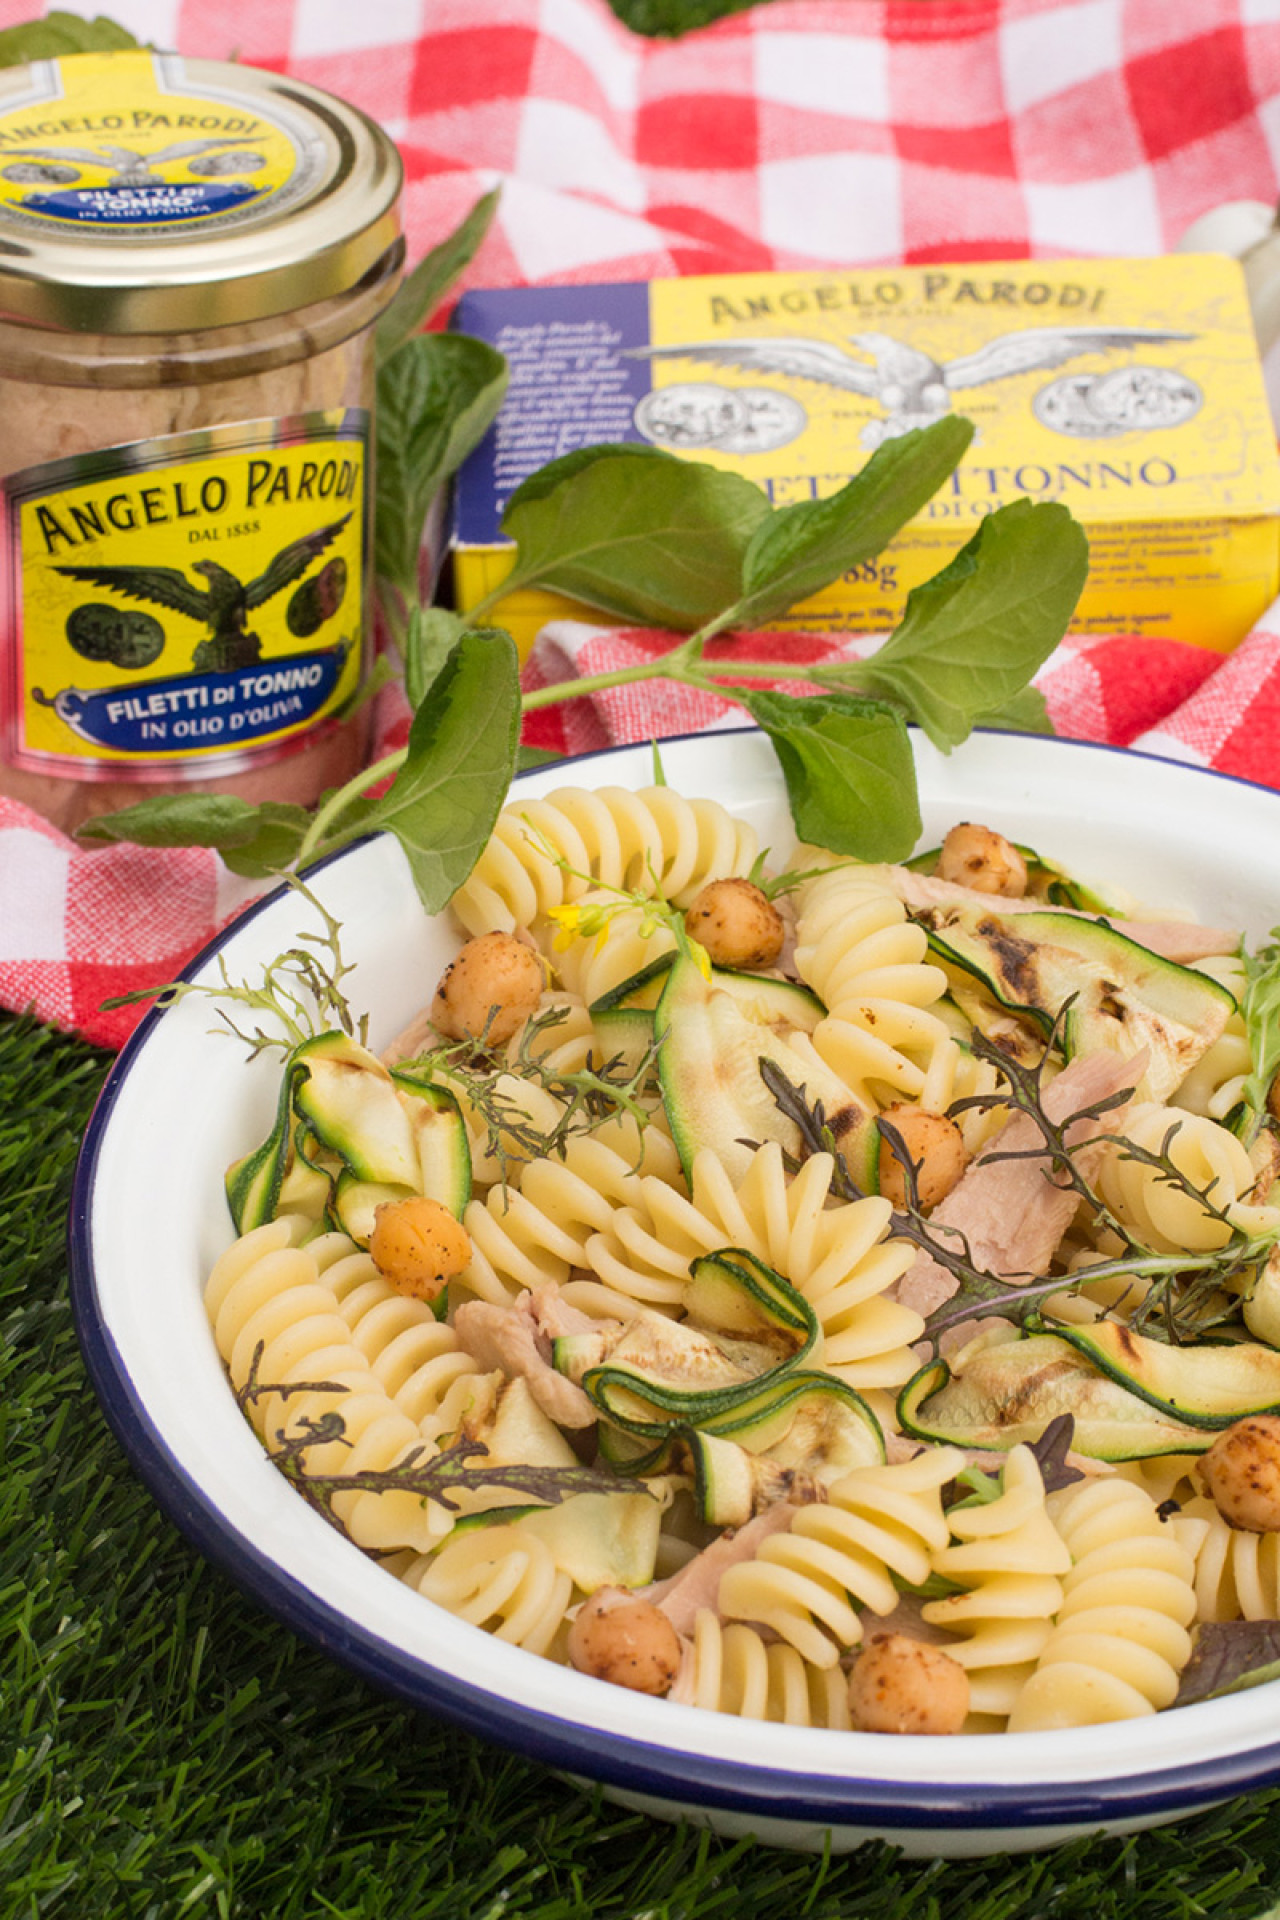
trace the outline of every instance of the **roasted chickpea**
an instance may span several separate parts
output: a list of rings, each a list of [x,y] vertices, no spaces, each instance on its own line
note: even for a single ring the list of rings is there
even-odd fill
[[[504,1044],[537,1009],[544,982],[543,966],[536,952],[513,935],[494,931],[468,940],[438,983],[431,1010],[431,1022],[444,1037],[452,1039],[485,1038],[495,1046]]]
[[[677,1675],[681,1658],[680,1640],[671,1621],[658,1607],[619,1587],[601,1587],[585,1601],[571,1627],[568,1639],[568,1657],[577,1670],[630,1689],[658,1697],[667,1694]]]
[[[1221,1433],[1199,1462],[1199,1477],[1224,1518],[1236,1527],[1258,1533],[1280,1531],[1280,1416],[1256,1415],[1241,1419]]]
[[[686,912],[685,924],[689,934],[703,945],[714,965],[744,970],[762,970],[775,964],[784,944],[785,928],[781,915],[760,888],[744,878],[723,878],[707,883]]]
[[[930,1113],[904,1102],[888,1106],[882,1116],[901,1136],[917,1168],[917,1184],[921,1207],[928,1212],[951,1191],[965,1170],[969,1157],[959,1127],[946,1116]],[[906,1203],[906,1175],[887,1141],[882,1138],[879,1155],[880,1192],[897,1209]]]
[[[1015,846],[1003,836],[989,828],[971,823],[960,823],[949,831],[943,842],[937,868],[937,877],[987,894],[1017,899],[1025,895],[1027,884],[1026,862]]]
[[[939,1647],[900,1633],[879,1633],[869,1639],[855,1661],[849,1681],[848,1696],[852,1723],[857,1730],[883,1733],[945,1735],[960,1733],[969,1710],[969,1682],[965,1668]]]
[[[379,1272],[402,1294],[429,1302],[436,1299],[450,1279],[463,1272],[471,1261],[471,1242],[463,1226],[439,1201],[414,1195],[398,1201],[379,1204],[375,1211],[368,1251]]]

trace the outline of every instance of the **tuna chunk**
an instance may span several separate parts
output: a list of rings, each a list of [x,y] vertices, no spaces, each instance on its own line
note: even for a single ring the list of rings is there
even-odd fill
[[[461,1345],[484,1369],[500,1368],[510,1377],[524,1377],[535,1402],[558,1426],[575,1430],[593,1425],[597,1413],[585,1391],[555,1370],[551,1363],[551,1340],[555,1334],[588,1330],[599,1325],[555,1297],[557,1290],[550,1286],[522,1295],[513,1307],[506,1308],[479,1301],[466,1302],[458,1308],[452,1325]]]
[[[1016,1113],[989,1143],[931,1215],[931,1227],[956,1229],[955,1246],[960,1251],[964,1235],[975,1266],[1013,1283],[1044,1275],[1076,1209],[1077,1194],[1054,1183],[1047,1153],[1017,1160],[994,1157],[1035,1147],[1043,1136],[1029,1115]],[[1045,1090],[1042,1102],[1047,1116],[1056,1123],[1122,1089],[1132,1092],[1146,1067],[1144,1054],[1129,1059],[1104,1051],[1076,1058]],[[956,1278],[922,1249],[898,1284],[897,1299],[926,1317],[957,1290]],[[1082,1120],[1068,1129],[1067,1142],[1072,1148],[1085,1144],[1096,1132],[1115,1130],[1122,1112],[1115,1108],[1096,1120]]]
[[[705,1608],[717,1610],[719,1584],[728,1567],[753,1558],[761,1542],[772,1534],[788,1529],[798,1508],[779,1502],[734,1531],[726,1531],[670,1578],[640,1590],[645,1598],[657,1604],[682,1636],[691,1635],[698,1612]]]

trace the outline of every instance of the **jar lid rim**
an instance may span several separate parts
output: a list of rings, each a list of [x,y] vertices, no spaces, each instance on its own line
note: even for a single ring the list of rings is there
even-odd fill
[[[396,147],[384,130],[358,108],[302,81],[257,68],[133,49],[36,61],[0,72],[0,317],[21,323],[104,334],[191,331],[261,319],[345,294],[397,243],[403,169]]]

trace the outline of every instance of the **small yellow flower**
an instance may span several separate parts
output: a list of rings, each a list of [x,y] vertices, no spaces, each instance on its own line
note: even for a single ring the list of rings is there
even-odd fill
[[[558,952],[566,952],[578,934],[582,916],[581,909],[574,904],[548,908],[548,917],[556,923],[558,930],[553,941],[553,949]]]
[[[705,947],[695,940],[690,939],[688,944],[690,957],[693,959],[704,979],[710,984],[712,979],[712,967],[710,957]]]

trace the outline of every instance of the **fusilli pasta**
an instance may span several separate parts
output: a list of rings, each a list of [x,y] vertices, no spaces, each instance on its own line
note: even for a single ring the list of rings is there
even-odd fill
[[[1048,1510],[1071,1555],[1071,1568],[1063,1580],[1064,1602],[1034,1671],[1014,1703],[1008,1724],[1013,1731],[1093,1724],[1145,1715],[1172,1704],[1180,1675],[1193,1649],[1188,1629],[1195,1616],[1195,1559],[1162,1522],[1148,1494],[1118,1477],[1086,1481],[1049,1497]]]

